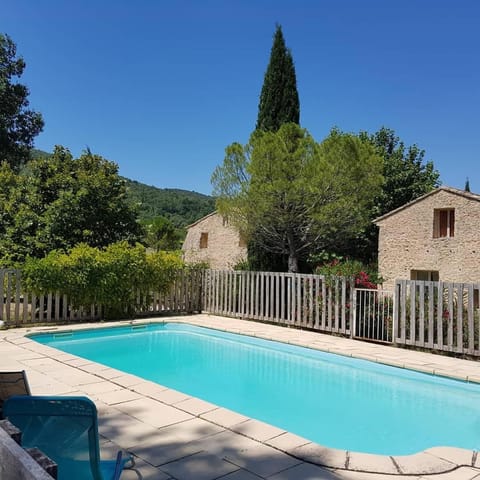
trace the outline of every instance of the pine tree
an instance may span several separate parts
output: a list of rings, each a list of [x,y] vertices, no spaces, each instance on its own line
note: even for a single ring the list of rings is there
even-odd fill
[[[256,129],[267,131],[277,131],[282,124],[291,122],[299,124],[300,114],[299,98],[296,83],[296,78],[295,69],[291,53],[286,46],[282,31],[281,26],[277,25],[271,52],[269,64],[266,71],[260,97]]]

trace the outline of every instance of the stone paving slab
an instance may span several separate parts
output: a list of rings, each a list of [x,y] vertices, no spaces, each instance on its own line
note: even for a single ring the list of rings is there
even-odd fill
[[[455,469],[459,465],[439,458],[424,452],[423,452],[412,455],[404,456],[396,456],[392,457],[395,463],[398,467],[400,473],[408,475],[418,474],[427,475],[436,473],[447,472]]]
[[[426,476],[421,476],[420,479],[423,480],[480,480],[480,470],[466,467],[462,467],[451,472],[438,475],[435,474]]]
[[[88,328],[98,328],[99,324],[81,324],[65,327],[42,327],[0,331],[0,369],[26,369],[34,394],[86,394],[95,400],[99,414],[99,431],[102,436],[102,456],[114,449],[130,449],[137,458],[138,471],[144,479],[223,478],[227,480],[251,480],[260,478],[278,480],[342,479],[347,480],[421,479],[440,480],[480,480],[480,455],[467,450],[438,447],[410,456],[392,458],[328,449],[293,434],[217,406],[109,367],[68,354],[31,340],[23,335],[34,331],[77,330]],[[480,363],[368,343],[311,332],[210,315],[198,315],[149,320],[153,322],[182,322],[304,346],[431,373],[480,382]],[[121,475],[125,480],[139,478],[136,472],[127,470]],[[102,323],[101,328],[143,322]]]
[[[390,457],[357,452],[348,452],[348,468],[349,470],[365,472],[380,472],[384,474],[394,475],[399,473],[398,467]]]
[[[137,445],[131,448],[135,453],[136,456],[142,459],[152,466],[159,467],[165,464],[182,459],[195,454],[203,452],[203,449],[197,444],[185,444],[173,441],[169,441],[168,443],[163,444],[159,442]]]
[[[188,399],[191,397],[190,396],[172,389],[167,388],[160,392],[152,396],[157,400],[164,403],[169,405],[173,405]]]
[[[231,427],[231,430],[263,443],[286,432],[279,428],[257,420],[250,419],[243,422],[236,424]]]
[[[218,408],[218,406],[200,399],[192,397],[190,397],[185,400],[175,403],[176,408],[178,408],[191,414],[197,416],[207,413]]]
[[[435,447],[428,449],[424,452],[446,461],[453,463],[457,465],[469,465],[473,466],[476,455],[470,451],[463,449],[452,447]]]
[[[308,443],[308,444],[289,450],[286,452],[294,456],[319,465],[326,466],[337,469],[347,469],[347,451],[329,448],[313,443]]]
[[[226,430],[219,426],[198,418],[192,418],[192,419],[184,421],[180,423],[161,428],[158,433],[164,437],[169,437],[174,438],[184,443],[193,442],[203,438],[219,434]]]
[[[249,418],[243,415],[224,408],[218,408],[201,415],[201,417],[212,422],[227,428],[229,428],[233,426],[249,419]]]
[[[223,457],[230,462],[248,471],[261,477],[269,477],[275,474],[299,464],[303,463],[302,461],[292,457],[278,450],[268,446],[259,444],[251,448],[234,450]]]
[[[265,443],[281,450],[286,451],[291,451],[297,448],[311,443],[310,441],[304,438],[289,432],[286,432],[278,436],[267,440],[266,439]]]
[[[136,418],[142,422],[157,428],[182,422],[193,418],[191,415],[152,399],[146,398],[141,398],[139,399],[120,403],[116,405],[116,408],[130,416]]]
[[[260,477],[240,468],[239,470],[234,471],[234,472],[221,477],[221,480],[259,480]]]
[[[243,436],[237,434],[229,430],[225,430],[216,434],[204,437],[191,443],[198,444],[203,450],[223,458],[229,455],[234,455],[237,451],[254,450],[263,444]]]
[[[144,398],[144,397],[133,391],[125,389],[120,389],[115,391],[103,392],[97,392],[95,395],[96,398],[109,405],[115,405],[120,403],[127,402]]]
[[[162,470],[168,473],[177,480],[214,480],[239,469],[239,467],[229,462],[207,453],[203,452],[198,453],[167,464],[162,467]]]
[[[290,468],[269,477],[269,480],[296,480],[300,479],[307,480],[338,480],[342,479],[336,473],[312,464],[302,463]]]

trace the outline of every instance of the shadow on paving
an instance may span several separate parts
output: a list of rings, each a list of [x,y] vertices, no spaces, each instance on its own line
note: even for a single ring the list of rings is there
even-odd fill
[[[158,474],[147,478],[186,480],[211,480],[219,478],[227,480],[256,480],[267,477],[271,480],[340,480],[339,476],[323,468],[303,462],[285,453],[197,417],[174,424],[158,428],[144,424],[134,417],[141,417],[144,412],[138,407],[138,411],[130,410],[128,415],[121,412],[99,415],[99,428],[100,434],[135,456],[138,462],[144,462],[157,469]]]

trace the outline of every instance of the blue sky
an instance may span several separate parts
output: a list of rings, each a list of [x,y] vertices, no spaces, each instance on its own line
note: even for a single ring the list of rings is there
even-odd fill
[[[474,0],[176,0],[2,0],[0,31],[11,36],[28,65],[21,81],[29,86],[31,106],[43,114],[46,126],[35,142],[36,147],[50,152],[55,144],[65,145],[77,156],[85,147],[117,163],[123,176],[162,188],[179,188],[211,194],[210,175],[223,160],[225,147],[236,140],[245,144],[256,123],[259,96],[270,53],[276,23],[280,23],[294,60],[301,106],[301,124],[320,142],[334,125],[347,132],[376,131],[383,125],[393,129],[407,145],[417,143],[439,170],[443,184],[463,189],[467,175],[473,192],[480,192],[480,176],[477,164],[480,158],[480,2]]]

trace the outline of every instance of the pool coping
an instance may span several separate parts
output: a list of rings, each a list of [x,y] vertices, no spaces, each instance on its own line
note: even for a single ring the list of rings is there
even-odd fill
[[[71,331],[145,324],[183,323],[295,345],[412,370],[480,384],[480,362],[459,359],[364,342],[314,332],[288,328],[263,323],[204,314],[194,316],[162,317],[114,322],[88,323],[71,325],[23,328],[0,331],[0,337],[17,346],[59,361],[63,357],[68,364],[82,371],[92,373],[100,379],[112,382],[112,369],[108,367],[108,374],[102,374],[102,365],[62,352],[27,338],[32,333],[48,333],[54,331]],[[446,473],[463,466],[480,468],[480,456],[476,451],[450,447],[434,447],[412,455],[398,456],[385,456],[327,448],[296,435],[217,406],[211,405],[227,414],[218,416],[214,410],[196,414],[176,400],[182,397],[194,399],[164,386],[170,394],[162,400],[155,399],[182,412],[186,412],[212,424],[273,448],[301,461],[337,470],[394,475],[425,475]],[[130,386],[121,385],[133,393],[140,393],[148,398],[148,388],[144,385],[151,383],[137,377],[139,381]],[[232,418],[240,420],[232,424]]]

